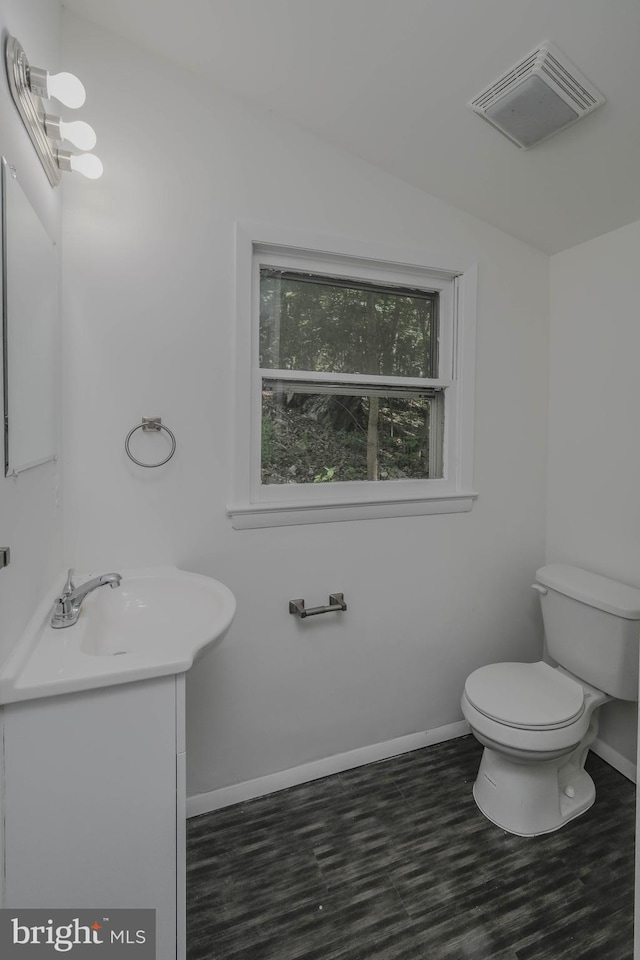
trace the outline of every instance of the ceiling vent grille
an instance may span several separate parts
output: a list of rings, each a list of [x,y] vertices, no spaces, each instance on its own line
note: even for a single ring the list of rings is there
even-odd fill
[[[513,143],[522,149],[526,149],[544,140],[577,121],[604,103],[605,99],[583,74],[550,42],[546,41],[500,78],[469,102],[468,106],[477,114],[490,123]]]

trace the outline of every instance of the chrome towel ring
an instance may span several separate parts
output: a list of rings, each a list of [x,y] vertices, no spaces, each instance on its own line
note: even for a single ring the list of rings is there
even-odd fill
[[[162,424],[161,418],[157,417],[153,417],[147,418],[143,417],[142,422],[131,429],[127,435],[125,442],[125,451],[130,460],[141,467],[150,468],[160,467],[168,462],[174,455],[176,448],[176,439],[174,434],[166,425]],[[167,457],[156,463],[146,463],[139,460],[131,454],[130,445],[131,438],[136,431],[141,429],[145,432],[156,432],[165,431],[171,439],[171,449]]]

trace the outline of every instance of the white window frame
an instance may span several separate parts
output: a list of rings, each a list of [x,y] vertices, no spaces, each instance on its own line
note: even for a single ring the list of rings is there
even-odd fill
[[[477,269],[475,263],[464,270],[445,259],[420,251],[393,248],[342,238],[324,237],[266,224],[236,223],[236,363],[233,491],[226,511],[236,529],[320,522],[470,511],[477,495],[472,488],[473,422]],[[440,292],[438,379],[304,373],[305,380],[388,386],[392,378],[394,385],[442,388],[445,400],[443,478],[325,483],[262,484],[260,480],[261,440],[261,395],[263,378],[301,380],[299,371],[259,369],[259,327],[260,266],[264,265],[403,287],[411,287]]]

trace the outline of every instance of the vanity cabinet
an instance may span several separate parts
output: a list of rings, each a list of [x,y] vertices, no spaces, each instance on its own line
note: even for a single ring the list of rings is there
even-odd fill
[[[3,906],[11,908],[93,908],[102,912],[117,908],[155,908],[157,960],[183,960],[185,953],[185,816],[185,692],[184,673],[73,693],[6,704],[2,709],[3,743],[2,770],[3,791],[4,877]]]

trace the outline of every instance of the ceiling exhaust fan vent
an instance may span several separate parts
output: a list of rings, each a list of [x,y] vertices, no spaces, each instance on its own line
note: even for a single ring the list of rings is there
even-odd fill
[[[518,64],[469,102],[468,106],[477,114],[490,123],[519,148],[526,149],[542,141],[579,120],[605,102],[605,98],[569,60],[550,41],[545,41]]]

